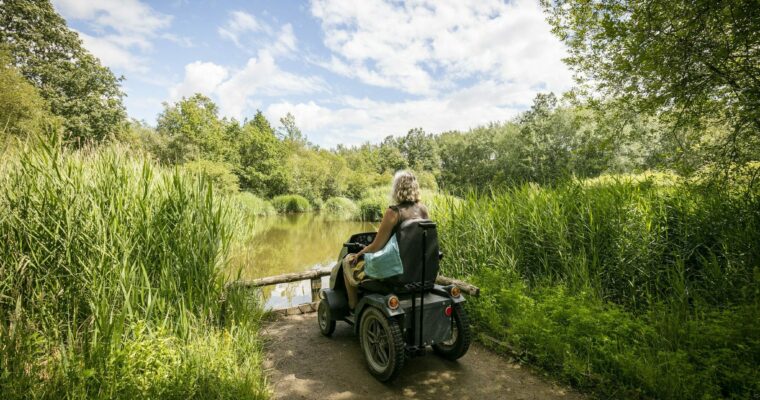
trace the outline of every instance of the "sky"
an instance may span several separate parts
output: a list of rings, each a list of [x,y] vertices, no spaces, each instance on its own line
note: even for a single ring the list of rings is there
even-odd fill
[[[552,91],[559,94],[572,87],[572,74],[562,60],[567,55],[565,48],[551,32],[537,0],[493,1],[438,0],[390,1],[375,0],[249,1],[177,0],[152,1],[130,0],[53,0],[54,7],[80,36],[85,46],[116,74],[124,77],[125,103],[129,116],[153,125],[165,102],[171,103],[198,92],[210,97],[219,105],[221,115],[243,120],[261,110],[275,127],[288,111],[311,142],[327,148],[378,142],[388,135],[399,136],[416,127],[432,133],[466,129],[508,119],[529,108],[536,93]]]

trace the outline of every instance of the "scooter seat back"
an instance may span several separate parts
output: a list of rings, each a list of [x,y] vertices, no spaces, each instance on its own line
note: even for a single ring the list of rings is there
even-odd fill
[[[403,267],[403,274],[394,279],[396,286],[402,286],[410,290],[419,290],[423,282],[423,258],[424,260],[424,288],[432,288],[439,271],[439,245],[436,224],[427,219],[410,219],[404,221],[396,228],[396,232],[400,256]]]

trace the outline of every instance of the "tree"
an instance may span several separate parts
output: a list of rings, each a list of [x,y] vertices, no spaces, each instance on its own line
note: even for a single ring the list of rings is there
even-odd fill
[[[301,147],[308,145],[308,141],[296,124],[294,116],[288,112],[284,117],[280,118],[281,127],[278,129],[280,138],[285,141]]]
[[[13,63],[25,78],[35,86],[48,104],[53,114],[62,117],[66,138],[76,143],[82,143],[93,140],[98,141],[105,139],[120,129],[125,121],[126,115],[122,101],[123,95],[118,80],[109,69],[101,65],[98,59],[84,49],[78,35],[67,27],[63,18],[57,14],[48,0],[0,0],[0,43],[9,51]]]
[[[659,113],[674,127],[674,133],[684,133],[685,147],[707,135],[713,135],[710,156],[727,161],[744,161],[758,157],[760,122],[760,7],[756,0],[712,1],[659,0],[542,0],[555,33],[568,45],[570,54],[567,60],[577,74],[579,80],[592,79],[597,92],[619,99],[645,113]],[[687,135],[696,131],[699,135]]]
[[[379,146],[377,172],[381,174],[386,172],[390,172],[392,173],[398,170],[404,169],[409,167],[408,161],[404,154],[400,150],[400,142],[392,136],[387,136]]]
[[[409,166],[414,169],[420,171],[428,171],[437,173],[440,167],[440,160],[437,147],[432,134],[427,134],[420,128],[415,128],[408,131],[406,135],[399,140],[399,149],[406,159]]]
[[[167,146],[167,161],[174,163],[181,163],[201,159],[217,161],[224,161],[225,137],[224,124],[218,117],[218,108],[212,100],[201,94],[196,94],[189,98],[183,98],[174,104],[164,103],[164,110],[157,119],[157,132],[167,138],[169,142]]]
[[[240,157],[239,169],[243,186],[253,192],[263,196],[271,196],[284,193],[287,187],[288,179],[288,171],[285,163],[286,155],[283,143],[278,140],[269,123],[262,113],[258,111],[252,120],[243,124],[242,142],[239,147]]]
[[[0,99],[0,139],[10,135],[19,136],[36,131],[42,127],[46,122],[55,123],[55,119],[47,112],[47,105],[38,92],[13,66],[9,65],[9,58],[6,53],[0,52]]]

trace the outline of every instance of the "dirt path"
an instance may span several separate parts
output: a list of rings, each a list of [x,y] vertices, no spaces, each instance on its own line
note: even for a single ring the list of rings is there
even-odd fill
[[[583,399],[578,393],[547,382],[515,363],[511,363],[476,344],[472,346],[467,354],[457,362],[450,362],[437,357],[431,351],[427,356],[414,358],[408,361],[399,379],[390,384],[379,383],[366,370],[358,342],[347,324],[339,322],[332,338],[323,337],[318,330],[315,313],[284,317],[266,326],[263,333],[267,341],[265,366],[269,371],[270,383],[274,390],[276,399],[324,399],[335,400],[358,399],[447,399],[470,400],[505,399]]]

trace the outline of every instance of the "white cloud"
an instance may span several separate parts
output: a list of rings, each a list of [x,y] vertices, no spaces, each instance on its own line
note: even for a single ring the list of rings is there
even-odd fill
[[[564,46],[552,35],[538,3],[530,0],[518,0],[507,3],[500,0],[476,1],[451,0],[447,1],[427,0],[402,4],[380,0],[369,0],[358,3],[347,3],[343,0],[312,0],[311,12],[320,22],[325,35],[324,45],[333,52],[331,59],[320,64],[337,73],[356,78],[368,84],[395,88],[411,94],[430,95],[456,87],[459,81],[471,77],[491,79],[500,82],[519,82],[529,87],[543,87],[547,90],[564,91],[572,84],[571,74],[561,60],[565,54]]]
[[[118,44],[118,39],[110,36],[96,37],[88,35],[82,32],[78,32],[79,35],[87,49],[98,57],[104,65],[111,67],[111,68],[144,73],[148,71],[147,63],[145,59],[129,51],[122,46]]]
[[[256,18],[252,15],[243,11],[234,11],[230,13],[230,17],[224,26],[218,28],[219,35],[232,41],[238,47],[243,47],[240,41],[240,36],[249,32],[260,32],[264,30],[264,25],[258,22]]]
[[[367,141],[376,142],[389,135],[404,135],[410,128],[421,127],[427,132],[436,133],[452,130],[463,130],[490,122],[508,120],[524,109],[524,101],[533,97],[535,92],[514,84],[485,81],[471,87],[453,92],[445,96],[393,102],[372,100],[367,98],[346,97],[339,100],[337,106],[331,107],[311,101],[302,103],[280,102],[272,104],[265,111],[270,120],[276,121],[289,112],[293,114],[299,127],[315,142],[330,147],[340,144],[360,144]]]
[[[423,0],[412,2],[369,0],[356,3],[345,0],[311,0],[311,13],[320,21],[324,34],[324,44],[331,53],[315,63],[333,72],[373,86],[392,88],[411,95],[396,101],[381,101],[370,98],[347,97],[305,102],[277,101],[266,108],[267,116],[274,121],[289,112],[293,113],[299,126],[317,143],[328,146],[377,141],[388,135],[400,135],[417,126],[434,133],[452,130],[463,130],[490,122],[508,120],[528,107],[537,93],[549,91],[562,92],[572,87],[572,74],[561,60],[567,53],[560,41],[553,36],[538,3],[530,0],[501,1]]]
[[[63,16],[69,19],[86,21],[92,28],[95,33],[89,34],[78,32],[86,47],[106,65],[112,68],[131,72],[144,73],[148,72],[147,60],[139,55],[152,49],[152,40],[156,37],[163,37],[168,40],[183,41],[180,37],[159,35],[159,33],[170,26],[172,17],[155,11],[148,5],[138,0],[101,0],[97,1],[81,0],[54,0],[54,5]]]
[[[312,93],[324,90],[325,86],[322,80],[318,78],[301,76],[284,71],[277,65],[273,56],[268,51],[260,51],[257,57],[251,57],[243,68],[231,71],[227,68],[210,62],[196,62],[186,65],[184,81],[170,88],[170,99],[176,100],[183,96],[189,96],[197,92],[210,96],[219,102],[221,114],[241,119],[249,114],[260,105],[263,98],[270,98],[294,94]]]
[[[150,36],[159,30],[167,28],[171,22],[171,17],[157,12],[147,5],[137,0],[100,0],[96,1],[84,0],[54,0],[54,4],[64,16],[75,19],[86,20],[101,28],[109,28],[127,36]]]
[[[229,13],[229,17],[225,24],[217,29],[218,34],[223,38],[231,41],[239,48],[247,51],[252,54],[265,51],[274,56],[278,56],[287,55],[295,51],[297,47],[297,41],[291,24],[287,23],[276,29],[265,22],[261,21],[251,14],[243,11],[234,11]]]
[[[209,62],[196,61],[185,66],[185,77],[182,83],[173,86],[170,90],[170,98],[176,100],[184,96],[190,96],[196,93],[212,94],[227,77],[229,73],[225,67]]]

